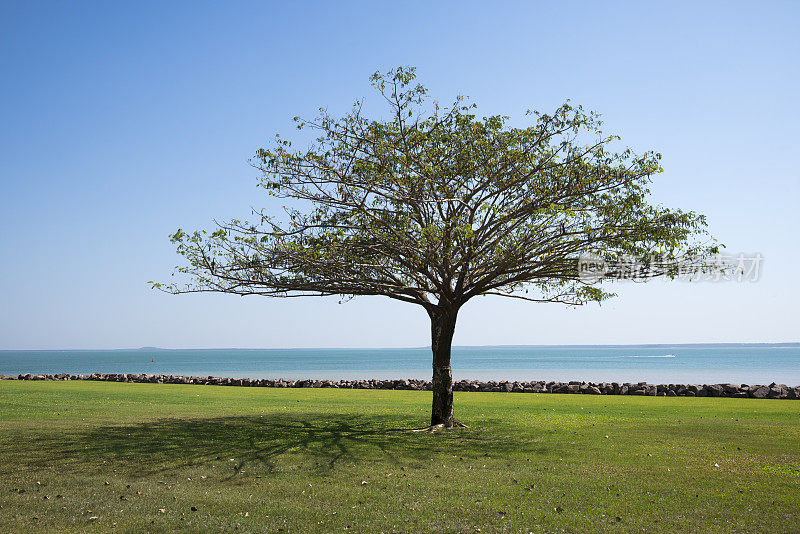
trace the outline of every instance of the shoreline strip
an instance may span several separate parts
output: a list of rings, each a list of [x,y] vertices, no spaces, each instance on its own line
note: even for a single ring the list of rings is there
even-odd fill
[[[453,391],[529,393],[660,396],[789,399],[800,400],[800,386],[791,387],[784,384],[755,385],[722,383],[718,384],[666,384],[572,381],[568,382],[544,381],[495,381],[461,380],[453,383]],[[295,380],[206,377],[173,375],[122,373],[99,373],[75,375],[66,373],[50,374],[27,374],[7,376],[0,374],[0,380],[43,381],[72,381],[77,380],[114,382],[186,384],[250,387],[359,389],[431,391],[431,381],[418,379]]]

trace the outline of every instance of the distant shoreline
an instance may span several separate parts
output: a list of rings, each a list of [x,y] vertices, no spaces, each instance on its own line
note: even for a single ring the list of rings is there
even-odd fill
[[[453,392],[492,392],[558,394],[628,395],[645,396],[754,398],[759,399],[800,399],[800,385],[794,386],[772,383],[768,385],[726,384],[664,384],[572,381],[566,382],[524,381],[493,381],[461,380],[453,384]],[[345,380],[299,380],[232,378],[144,374],[138,373],[100,373],[73,375],[65,373],[36,375],[29,373],[24,375],[0,376],[0,380],[19,381],[93,381],[135,383],[148,383],[281,388],[369,389],[427,391],[431,390],[431,382],[426,380],[408,379],[379,380],[375,379]]]

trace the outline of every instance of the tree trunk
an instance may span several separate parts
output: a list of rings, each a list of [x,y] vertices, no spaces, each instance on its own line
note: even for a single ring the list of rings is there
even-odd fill
[[[433,368],[432,385],[433,395],[431,421],[431,426],[442,425],[448,428],[455,426],[462,426],[453,416],[453,400],[452,375],[450,363],[451,359],[451,346],[456,322],[457,310],[437,311],[430,312],[431,322],[432,348],[433,358]]]

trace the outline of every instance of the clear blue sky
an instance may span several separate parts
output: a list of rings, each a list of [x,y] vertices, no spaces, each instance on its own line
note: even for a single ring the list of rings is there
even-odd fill
[[[206,227],[212,218],[243,216],[266,202],[246,161],[274,132],[290,133],[294,115],[312,116],[320,105],[342,112],[358,97],[369,95],[368,75],[399,64],[417,66],[420,79],[443,102],[460,93],[470,96],[483,113],[504,113],[520,119],[526,107],[549,111],[567,98],[603,114],[607,126],[635,148],[662,151],[664,168],[654,187],[655,201],[706,213],[713,233],[733,252],[761,252],[765,259],[760,282],[748,284],[628,283],[616,287],[620,297],[602,306],[575,308],[490,298],[470,302],[461,312],[456,344],[525,344],[798,341],[800,177],[797,164],[800,72],[800,4],[793,2],[669,2],[655,8],[632,2],[511,3],[239,2],[5,2],[0,12],[0,348],[223,347],[354,347],[421,346],[429,343],[427,317],[419,307],[367,297],[339,305],[336,299],[272,299],[211,295],[170,296],[149,290],[148,279],[165,280],[178,260],[167,236],[177,228]]]

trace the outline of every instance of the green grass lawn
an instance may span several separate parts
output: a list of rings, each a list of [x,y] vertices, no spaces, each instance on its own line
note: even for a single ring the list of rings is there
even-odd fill
[[[119,531],[296,531],[410,532],[649,531],[800,532],[800,402],[780,400],[487,393],[456,393],[457,416],[471,427],[433,434],[400,431],[426,425],[431,393],[407,391],[254,388],[78,382],[0,382],[0,532]]]

